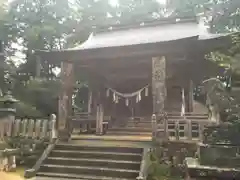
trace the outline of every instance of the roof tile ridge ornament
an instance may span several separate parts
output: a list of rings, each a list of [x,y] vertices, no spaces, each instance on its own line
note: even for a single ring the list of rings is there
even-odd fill
[[[96,34],[95,30],[94,32],[93,30],[89,35],[86,41],[85,41],[81,44],[80,44],[73,48],[69,48],[69,49],[73,50],[77,50],[75,49],[78,48],[82,46],[87,44],[87,43],[91,41]]]
[[[188,23],[192,22],[193,23],[198,23],[198,17],[196,16],[187,16],[183,17],[179,16],[181,17],[176,17],[157,19],[149,20],[145,21],[141,21],[132,23],[124,24],[116,24],[105,26],[101,26],[95,29],[94,34],[99,33],[121,30],[130,29],[144,27],[150,27],[158,25],[168,25],[175,24]]]

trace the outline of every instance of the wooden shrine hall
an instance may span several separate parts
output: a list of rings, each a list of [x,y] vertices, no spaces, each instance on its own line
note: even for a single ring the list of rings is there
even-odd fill
[[[195,18],[191,19],[182,19],[177,21],[174,19],[168,19],[161,21],[146,22],[143,24],[133,24],[126,26],[113,26],[110,28],[100,28],[91,34],[85,42],[74,48],[61,51],[36,51],[36,55],[42,60],[61,64],[61,77],[62,87],[59,99],[59,108],[58,119],[60,136],[69,136],[70,126],[74,126],[72,119],[77,118],[72,106],[72,98],[75,88],[77,82],[84,77],[89,82],[88,95],[88,110],[87,115],[92,118],[96,126],[96,134],[102,134],[104,122],[110,119],[114,119],[115,126],[131,116],[132,118],[139,117],[151,121],[150,117],[154,114],[158,115],[164,112],[193,112],[193,90],[195,86],[205,79],[221,73],[221,69],[212,62],[205,59],[206,54],[216,49],[226,46],[227,36],[214,35],[206,33],[201,33],[199,24]]]

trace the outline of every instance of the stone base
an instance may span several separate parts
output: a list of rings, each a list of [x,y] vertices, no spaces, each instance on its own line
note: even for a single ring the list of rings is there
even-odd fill
[[[69,131],[67,130],[59,130],[58,135],[60,141],[68,141],[70,139],[71,135]]]
[[[209,145],[201,144],[200,143],[198,152],[199,160],[199,164],[202,165],[213,166],[230,168],[234,168],[239,167],[240,169],[240,156],[238,155],[239,153],[239,146],[221,145]]]
[[[185,159],[186,171],[186,179],[190,179],[188,180],[195,179],[222,179],[227,180],[240,179],[240,169],[232,168],[223,168],[215,166],[208,166],[200,165],[198,161],[198,159],[192,158],[187,158]]]

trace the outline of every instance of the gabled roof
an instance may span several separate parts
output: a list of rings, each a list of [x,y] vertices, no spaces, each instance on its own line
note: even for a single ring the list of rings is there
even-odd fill
[[[109,47],[117,47],[133,45],[146,44],[153,43],[166,42],[195,37],[199,40],[214,39],[223,36],[218,34],[203,33],[203,30],[200,24],[194,19],[188,19],[186,20],[181,20],[173,22],[171,21],[163,23],[157,21],[149,23],[127,27],[121,27],[114,29],[109,28],[109,29],[90,34],[89,38],[82,44],[67,50],[76,50],[93,49]]]
[[[75,60],[104,59],[108,59],[124,57],[143,56],[152,56],[162,54],[176,53],[190,50],[201,52],[207,52],[218,48],[222,48],[230,45],[226,42],[227,36],[222,34],[218,35],[214,34],[204,33],[196,18],[193,19],[183,19],[176,21],[176,19],[169,21],[169,20],[148,22],[144,24],[137,24],[126,26],[113,27],[92,33],[84,43],[76,47],[59,51],[47,51],[37,50],[35,55],[39,55],[43,58],[49,60],[57,59],[57,61],[64,61],[67,59]],[[195,49],[191,49],[194,45]]]
[[[92,49],[108,47],[127,46],[132,45],[145,44],[161,42],[165,42],[183,39],[186,38],[198,36],[200,33],[200,28],[196,20],[189,20],[187,21],[180,21],[172,23],[167,23],[163,24],[159,23],[151,23],[125,28],[119,28],[111,30],[97,32],[90,35],[87,41],[80,45],[74,48],[68,50],[75,50]]]

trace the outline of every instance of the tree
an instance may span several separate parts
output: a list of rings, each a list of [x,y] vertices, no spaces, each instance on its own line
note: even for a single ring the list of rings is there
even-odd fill
[[[212,32],[223,33],[237,31],[239,31],[240,23],[240,13],[239,11],[240,1],[236,0],[183,0],[185,1],[179,0],[169,0],[168,2],[168,6],[167,8],[170,14],[170,16],[189,16],[198,15],[204,18],[206,23],[209,25],[210,29]]]
[[[32,78],[36,76],[36,57],[33,52],[37,49],[46,50],[63,49],[66,43],[66,36],[72,32],[77,23],[77,21],[73,18],[72,13],[67,0],[63,0],[59,1],[55,0],[17,0],[10,3],[8,9],[8,14],[9,23],[13,29],[17,29],[17,33],[13,32],[8,32],[12,38],[12,41],[19,42],[23,49],[22,53],[26,54],[25,62],[16,67],[11,75],[12,80],[15,87],[13,91],[14,95],[21,101],[20,109],[24,110],[28,108],[30,113],[35,109],[36,109],[45,116],[52,112],[56,112],[56,98],[52,97],[54,93],[56,97],[57,93],[55,86],[55,81],[44,81],[32,80]],[[56,79],[56,75],[52,70],[57,66],[44,60],[43,59],[41,72],[42,78],[52,79]],[[9,49],[14,51],[11,46]],[[27,114],[23,112],[20,114]]]

